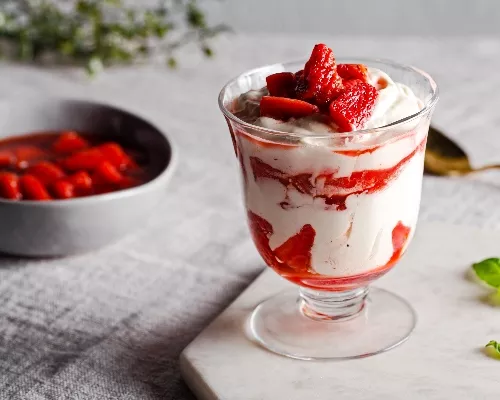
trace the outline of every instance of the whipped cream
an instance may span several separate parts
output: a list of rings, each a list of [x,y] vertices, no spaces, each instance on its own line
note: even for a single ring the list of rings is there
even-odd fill
[[[328,148],[319,146],[298,146],[293,148],[267,147],[242,135],[238,138],[246,183],[245,193],[247,209],[269,222],[274,229],[269,241],[270,248],[274,250],[299,231],[305,224],[310,224],[317,233],[311,251],[311,267],[316,273],[331,277],[346,277],[358,275],[380,268],[389,262],[394,252],[392,233],[398,222],[409,228],[411,237],[415,229],[419,209],[424,155],[423,148],[415,151],[426,137],[425,128],[395,142],[379,147],[375,151],[354,156],[337,153]],[[291,175],[298,175],[306,172],[312,174],[311,181],[321,184],[316,178],[326,171],[336,171],[335,176],[339,178],[352,176],[355,172],[388,170],[410,155],[411,159],[401,167],[400,172],[382,189],[373,193],[360,193],[347,196],[344,211],[326,204],[324,199],[308,196],[293,188],[285,190],[283,184],[273,179],[260,178],[256,179],[252,170],[251,160],[254,156],[271,167]],[[291,207],[287,208],[280,206],[287,196]],[[338,188],[339,193],[346,189]],[[407,242],[402,250],[406,249]]]
[[[386,73],[378,69],[369,67],[367,71],[367,81],[379,91],[372,114],[362,129],[371,129],[384,126],[419,112],[423,106],[422,102],[409,87],[401,83],[394,82]],[[250,90],[239,97],[236,107],[236,113],[253,119],[252,123],[265,128],[286,132],[306,135],[311,134],[338,132],[338,127],[324,116],[320,114],[298,119],[292,119],[286,122],[267,117],[258,117],[261,97],[268,94],[267,87],[259,90]]]

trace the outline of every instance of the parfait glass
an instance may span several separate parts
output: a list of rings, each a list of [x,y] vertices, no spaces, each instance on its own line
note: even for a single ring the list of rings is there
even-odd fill
[[[421,111],[412,115],[401,115],[399,120],[379,128],[343,133],[291,133],[263,128],[238,117],[237,100],[241,94],[264,87],[269,74],[284,71],[297,72],[306,61],[265,66],[242,74],[225,85],[219,96],[219,106],[227,121],[241,173],[244,198],[249,228],[256,247],[266,264],[282,277],[298,286],[269,298],[257,306],[249,319],[249,328],[254,340],[275,353],[298,359],[346,359],[364,357],[388,350],[402,343],[408,338],[416,323],[416,314],[410,305],[395,293],[368,286],[396,265],[405,252],[415,232],[420,203],[425,147],[431,117],[438,98],[437,85],[428,74],[416,68],[382,60],[356,59],[339,60],[339,63],[359,63],[385,71],[394,81],[407,85],[421,101]]]

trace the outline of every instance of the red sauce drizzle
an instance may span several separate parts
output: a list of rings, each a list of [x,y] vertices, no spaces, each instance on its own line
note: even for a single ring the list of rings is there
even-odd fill
[[[356,171],[347,177],[335,177],[336,172],[331,172],[320,174],[314,180],[311,173],[303,173],[295,175],[290,175],[267,164],[257,157],[250,157],[250,161],[254,177],[257,180],[263,178],[272,179],[276,180],[288,189],[284,201],[280,202],[280,206],[285,209],[295,208],[288,200],[288,190],[295,189],[301,193],[309,195],[315,198],[324,198],[326,205],[335,205],[337,211],[342,211],[346,209],[346,201],[349,196],[360,194],[369,194],[382,190],[393,179],[399,174],[405,164],[407,164],[416,153],[425,149],[426,138],[414,149],[414,150],[395,165],[389,168],[376,170],[368,170]],[[322,186],[317,184],[322,182]]]
[[[363,154],[372,153],[380,148],[382,146],[377,146],[373,147],[364,149],[346,150],[338,150],[334,151],[334,153],[347,156],[353,157],[357,157]]]

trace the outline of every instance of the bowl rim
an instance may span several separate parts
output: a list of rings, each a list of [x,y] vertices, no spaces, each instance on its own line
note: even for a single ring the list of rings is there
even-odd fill
[[[114,192],[87,196],[70,199],[51,199],[46,201],[28,200],[12,200],[0,198],[0,206],[33,206],[45,208],[62,207],[69,207],[84,204],[90,204],[113,201],[133,197],[141,193],[150,191],[163,184],[166,184],[173,174],[178,162],[178,147],[172,139],[170,135],[142,116],[124,108],[103,102],[86,99],[49,95],[51,96],[37,96],[36,100],[47,102],[64,102],[73,103],[77,105],[88,105],[106,108],[127,115],[136,119],[153,129],[162,136],[170,150],[170,156],[168,161],[159,174],[149,181],[134,187],[125,189],[121,189]],[[16,103],[21,100],[11,100],[11,103]],[[12,135],[8,134],[1,138],[7,138]],[[35,100],[34,97],[27,102]]]

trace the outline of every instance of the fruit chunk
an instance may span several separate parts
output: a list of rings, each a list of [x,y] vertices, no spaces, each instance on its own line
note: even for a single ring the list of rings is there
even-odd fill
[[[44,185],[48,185],[57,180],[65,176],[65,175],[61,168],[50,162],[46,161],[43,161],[31,167],[30,166],[26,173],[33,175],[39,179]]]
[[[321,107],[326,106],[334,99],[342,93],[343,89],[342,81],[337,72],[333,51],[327,46],[323,44],[317,44],[314,48],[310,57],[305,66],[302,74],[297,74],[297,81],[296,88],[297,98],[313,103]]]
[[[367,67],[362,64],[339,64],[337,67],[337,71],[340,77],[345,80],[360,79],[366,82],[367,80]]]
[[[113,164],[108,161],[102,161],[95,170],[93,179],[99,184],[104,183],[116,184],[121,182],[123,177],[122,175]]]
[[[359,83],[363,82],[363,80],[359,79],[354,79],[350,80],[344,80],[343,83],[345,92],[346,91],[350,90],[351,88],[355,86]]]
[[[16,158],[15,157],[13,153],[8,151],[0,151],[0,167],[8,167],[14,164]]]
[[[46,189],[39,179],[32,175],[27,174],[20,178],[19,183],[22,193],[24,198],[30,200],[49,200],[51,198]]]
[[[260,105],[260,115],[282,120],[287,120],[290,118],[299,118],[308,116],[319,112],[318,106],[300,100],[281,97],[263,96]]]
[[[47,156],[43,150],[38,148],[34,146],[20,146],[15,151],[15,155],[17,159],[17,163],[16,164],[18,168],[22,169],[26,168],[30,165],[43,159]]]
[[[330,104],[329,110],[331,118],[343,132],[356,130],[362,128],[364,124],[372,114],[377,95],[377,91],[372,85],[362,82],[360,82],[346,91]]]
[[[19,200],[22,196],[19,190],[19,179],[16,174],[7,172],[2,172],[4,173],[0,173],[0,197],[13,200]]]
[[[85,171],[79,171],[68,178],[68,181],[73,185],[75,189],[82,190],[88,190],[92,188],[92,179],[89,174]]]
[[[72,155],[65,159],[62,163],[64,167],[68,170],[72,171],[85,170],[94,170],[101,162],[105,160],[103,154],[98,148],[92,148],[87,150],[83,150]]]
[[[295,85],[295,75],[290,72],[280,72],[267,76],[266,79],[267,86],[270,96],[286,97],[290,98],[295,97],[295,91],[294,93]]]
[[[276,257],[282,262],[291,268],[292,268],[298,272],[307,272],[311,266],[311,250],[314,243],[315,235],[316,233],[313,227],[309,224],[302,226],[300,231],[274,250]]]
[[[135,162],[126,154],[122,147],[118,144],[113,142],[109,142],[99,146],[97,148],[102,154],[105,160],[109,161],[115,167],[122,170],[131,168],[136,166]]]
[[[67,199],[74,198],[75,196],[75,188],[73,184],[66,180],[59,180],[52,185],[52,190],[56,198],[61,199]]]
[[[380,90],[384,89],[388,86],[389,82],[384,77],[380,77],[377,81],[377,89]]]
[[[77,133],[73,131],[67,131],[62,134],[54,143],[52,147],[55,152],[61,154],[66,154],[81,150],[88,147],[89,143]]]

